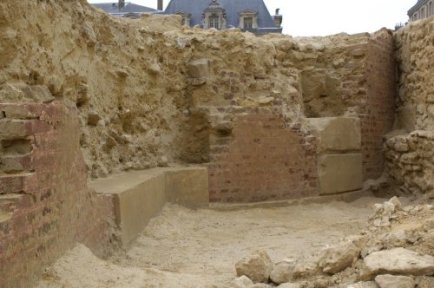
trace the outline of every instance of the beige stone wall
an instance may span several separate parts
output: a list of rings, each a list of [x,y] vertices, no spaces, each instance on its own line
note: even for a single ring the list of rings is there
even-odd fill
[[[434,78],[433,62],[431,56],[434,51],[434,34],[431,28],[433,24],[432,19],[426,19],[408,25],[395,34],[395,41],[397,48],[396,55],[399,65],[399,92],[397,112],[397,120],[395,126],[397,136],[390,135],[386,148],[388,174],[395,185],[396,189],[406,193],[433,193],[434,162],[432,153],[434,142],[432,135],[434,128],[434,88],[433,84]]]

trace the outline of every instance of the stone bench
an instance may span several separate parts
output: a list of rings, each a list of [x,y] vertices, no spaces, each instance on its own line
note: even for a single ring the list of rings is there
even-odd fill
[[[168,168],[158,168],[140,171],[136,171],[126,172],[93,181],[88,185],[97,192],[112,197],[114,209],[115,220],[120,232],[120,238],[122,245],[126,246],[130,243],[143,231],[149,220],[160,212],[165,203],[176,203],[191,208],[208,207],[209,203],[208,188],[208,173],[206,167],[172,167]]]

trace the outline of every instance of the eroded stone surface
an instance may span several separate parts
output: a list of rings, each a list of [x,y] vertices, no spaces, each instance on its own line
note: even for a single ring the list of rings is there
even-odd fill
[[[334,246],[325,249],[321,254],[319,261],[319,265],[324,273],[334,274],[340,272],[350,266],[356,261],[360,254],[361,249],[355,245],[350,241],[344,242]]]
[[[414,288],[416,284],[413,278],[404,276],[384,275],[379,275],[375,278],[375,282],[379,285],[380,288]]]
[[[420,276],[427,275],[434,275],[434,257],[427,255],[422,255],[404,248],[396,248],[394,249],[375,252],[367,256],[364,260],[365,265],[371,274],[381,274],[385,273]]]
[[[288,261],[283,261],[276,264],[275,264],[273,269],[270,275],[270,278],[274,283],[279,284],[290,282],[293,278],[293,271],[295,267],[296,263],[294,260],[286,260]]]
[[[269,278],[271,272],[273,268],[273,263],[270,258],[268,254],[264,251],[259,251],[254,254],[246,257],[237,262],[235,266],[236,270],[237,276],[241,276],[245,275],[253,281],[256,282],[267,282]]]

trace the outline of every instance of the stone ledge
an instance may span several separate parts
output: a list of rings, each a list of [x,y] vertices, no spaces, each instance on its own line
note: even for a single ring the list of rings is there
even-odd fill
[[[206,167],[171,167],[167,168],[158,168],[140,171],[136,171],[126,172],[93,181],[88,185],[98,193],[111,196],[113,203],[116,223],[120,231],[120,238],[122,245],[126,246],[134,240],[144,229],[151,218],[156,216],[167,202],[179,204],[191,208],[208,207],[209,202],[208,189],[208,173]]]

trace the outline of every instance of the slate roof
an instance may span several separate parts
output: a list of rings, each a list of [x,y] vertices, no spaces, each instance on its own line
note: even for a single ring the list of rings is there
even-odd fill
[[[412,17],[415,12],[416,12],[423,6],[429,2],[429,0],[418,0],[418,1],[413,7],[408,10],[408,16],[411,17]]]
[[[239,13],[246,10],[252,10],[257,12],[258,30],[266,32],[281,32],[283,28],[276,27],[272,18],[263,0],[218,0],[221,7],[225,9],[227,25],[229,27],[239,27]],[[191,13],[190,25],[193,26],[202,24],[202,17],[204,10],[208,7],[212,0],[171,0],[163,14],[174,14],[178,12]]]
[[[139,5],[129,2],[125,2],[125,6],[121,9],[119,11],[118,6],[118,2],[116,1],[117,2],[97,3],[92,3],[92,5],[100,9],[101,9],[107,13],[114,15],[121,15],[129,13],[144,13],[157,12],[157,10],[155,9]]]

